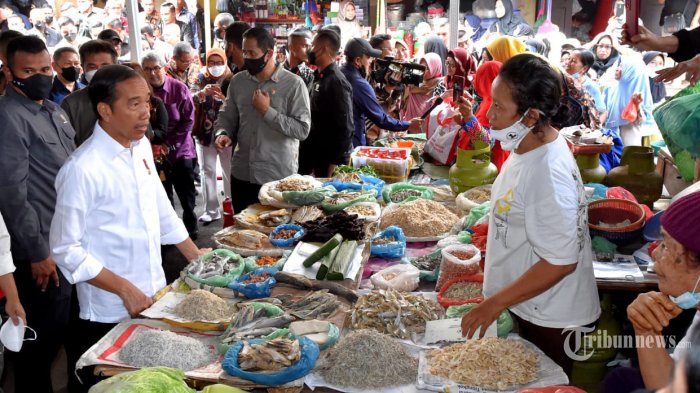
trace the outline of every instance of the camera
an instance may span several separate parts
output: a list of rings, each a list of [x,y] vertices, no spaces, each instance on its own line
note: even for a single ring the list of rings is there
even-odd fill
[[[419,86],[423,81],[423,77],[426,67],[420,64],[407,62],[401,62],[395,61],[393,57],[387,57],[383,59],[377,58],[374,64],[375,68],[371,75],[374,81],[381,84],[388,84],[393,86],[410,85]]]

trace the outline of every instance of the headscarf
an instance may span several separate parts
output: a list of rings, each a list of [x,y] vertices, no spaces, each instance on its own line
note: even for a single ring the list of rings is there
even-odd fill
[[[653,124],[654,120],[652,116],[653,102],[648,77],[645,69],[645,65],[638,59],[634,57],[630,57],[624,59],[621,65],[622,68],[621,77],[618,83],[612,86],[605,91],[605,100],[608,113],[607,123],[615,126],[626,125],[630,123],[621,117],[622,112],[629,103],[634,93],[641,92],[643,100],[640,107],[645,117],[644,124]]]
[[[438,54],[441,59],[442,63],[442,76],[446,75],[445,59],[448,51],[442,39],[438,37],[434,36],[430,36],[425,40],[423,54],[434,53]]]
[[[595,55],[596,59],[592,67],[591,67],[596,73],[599,78],[611,67],[617,62],[620,57],[620,53],[617,48],[615,44],[615,39],[611,34],[607,33],[601,33],[591,42],[595,43],[589,48]],[[602,38],[606,38],[605,37],[609,38],[612,44],[611,53],[607,59],[603,60],[598,58],[597,51],[597,46]]]
[[[205,67],[204,74],[205,79],[212,80],[221,80],[227,77],[231,74],[231,70],[226,65],[224,72],[224,74],[217,78],[213,76],[209,73],[209,63],[210,57],[215,56],[213,55],[219,56],[226,64],[227,58],[226,54],[223,49],[219,48],[212,48],[207,52],[206,57],[206,62],[207,66]]]
[[[650,86],[654,105],[655,104],[663,100],[667,95],[667,94],[664,82],[656,82],[654,76],[649,75]],[[661,52],[655,51],[644,52],[643,57],[644,63],[648,65],[651,61],[658,56],[660,56],[665,60],[664,56]]]
[[[546,44],[540,39],[533,38],[525,41],[526,47],[529,51],[533,53],[537,53],[545,57],[548,57],[548,52]]]
[[[466,89],[472,87],[472,80],[476,70],[476,62],[474,58],[468,54],[466,50],[462,48],[456,48],[449,51],[447,56],[454,58],[457,66],[455,72],[455,76],[460,76],[464,77],[465,84],[464,87]],[[445,81],[447,89],[452,89],[454,85],[454,82],[451,77],[447,74]]]
[[[403,118],[410,119],[423,115],[427,109],[429,109],[432,103],[433,91],[420,92],[415,92],[412,90],[406,101],[406,108],[402,115]],[[438,83],[432,83],[436,78],[440,78],[442,74],[442,61],[439,55],[435,53],[426,53],[423,57],[427,64],[428,69],[432,78],[424,83],[429,85],[425,87],[434,86]]]
[[[474,84],[475,91],[482,99],[482,101],[474,114],[481,125],[487,128],[491,127],[490,121],[488,120],[487,113],[492,104],[492,85],[499,72],[502,65],[500,62],[493,61],[489,61],[482,64],[477,70],[475,75]],[[496,141],[491,152],[491,160],[496,166],[499,172],[503,164],[509,156],[509,152],[502,149],[499,141]]]
[[[502,36],[495,39],[487,45],[487,49],[491,55],[494,61],[504,63],[512,57],[521,53],[525,53],[527,49],[524,43],[516,38],[508,36]]]
[[[494,24],[496,30],[492,27],[490,31],[496,31],[502,34],[510,36],[521,36],[530,34],[533,31],[521,16],[514,14],[512,0],[501,0],[505,10],[505,15]]]

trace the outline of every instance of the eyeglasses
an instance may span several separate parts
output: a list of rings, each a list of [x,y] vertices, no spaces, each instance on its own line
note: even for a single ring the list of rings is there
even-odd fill
[[[446,66],[449,67],[456,67],[456,62],[452,60],[446,60],[445,63]]]
[[[178,59],[176,57],[176,61],[177,61],[184,64],[189,65],[193,63],[195,61],[192,59],[188,60],[184,60]]]
[[[612,47],[612,45],[606,44],[599,44],[598,43],[597,48],[602,49],[611,49]]]
[[[220,62],[212,61],[207,64],[209,66],[221,66],[226,64],[224,62]]]
[[[154,66],[156,67],[144,67],[143,69],[145,73],[159,73],[162,71],[163,67],[159,66]]]

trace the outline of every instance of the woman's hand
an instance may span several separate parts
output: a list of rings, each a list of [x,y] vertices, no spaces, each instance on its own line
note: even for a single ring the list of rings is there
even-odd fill
[[[627,315],[636,332],[642,334],[660,334],[665,326],[666,328],[670,321],[681,313],[682,309],[672,302],[667,295],[659,292],[650,292],[640,294],[627,308]]]
[[[643,102],[643,97],[641,92],[634,92],[631,98],[635,105],[638,106]]]
[[[469,121],[473,115],[473,104],[470,100],[463,98],[461,98],[458,103],[458,110],[464,120],[464,122]],[[462,125],[462,122],[458,123]]]
[[[475,334],[478,329],[479,331],[479,338],[483,338],[487,329],[498,317],[505,308],[501,306],[494,299],[496,298],[487,298],[481,303],[477,305],[462,317],[461,326],[462,335],[468,339],[471,339]]]

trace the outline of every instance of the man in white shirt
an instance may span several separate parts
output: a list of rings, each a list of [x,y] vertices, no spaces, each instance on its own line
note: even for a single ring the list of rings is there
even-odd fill
[[[110,65],[100,69],[94,76],[88,89],[92,104],[99,117],[92,136],[70,157],[57,176],[56,187],[58,196],[50,233],[52,254],[58,266],[70,282],[76,284],[80,308],[80,321],[70,330],[87,350],[118,322],[137,315],[152,304],[152,296],[166,284],[160,253],[160,244],[174,244],[188,260],[196,259],[201,252],[188,236],[188,232],[170,204],[156,171],[150,145],[145,135],[149,123],[150,91],[147,82],[135,71],[122,65]]]

